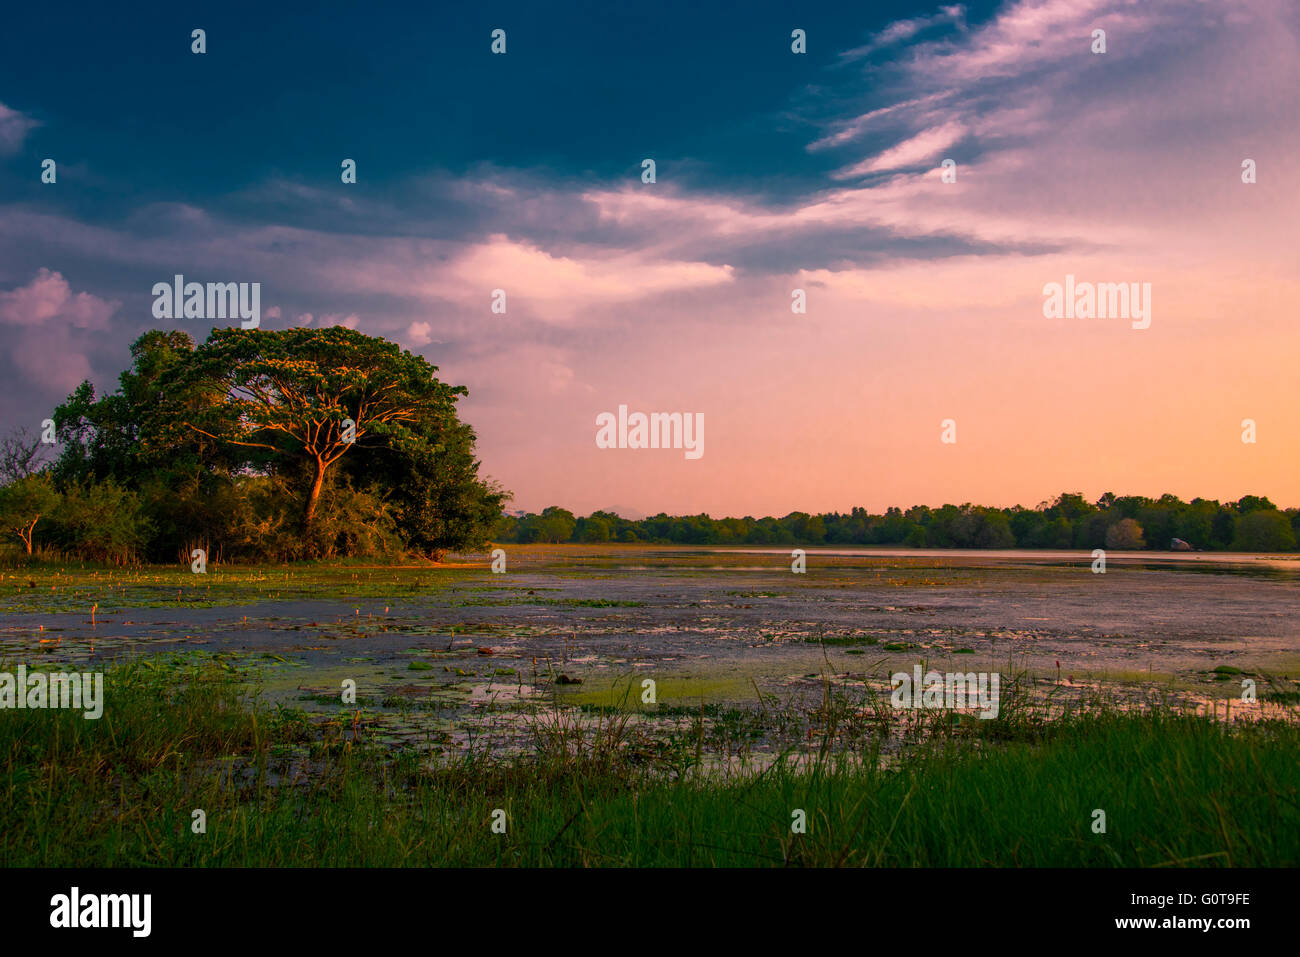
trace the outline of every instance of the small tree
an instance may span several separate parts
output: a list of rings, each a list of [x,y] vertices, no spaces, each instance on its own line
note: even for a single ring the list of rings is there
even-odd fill
[[[132,560],[138,550],[148,539],[150,524],[142,509],[139,494],[125,488],[110,478],[101,483],[89,482],[69,488],[55,517],[60,532],[66,539],[68,547],[85,559],[123,564]]]
[[[1131,550],[1145,547],[1142,526],[1134,519],[1126,518],[1110,526],[1106,533],[1105,540],[1106,549],[1119,550]]]
[[[26,554],[30,556],[33,550],[32,540],[36,524],[44,516],[48,515],[60,505],[60,497],[48,476],[43,474],[37,474],[18,479],[0,490],[0,518],[5,528],[16,533],[25,546]]]

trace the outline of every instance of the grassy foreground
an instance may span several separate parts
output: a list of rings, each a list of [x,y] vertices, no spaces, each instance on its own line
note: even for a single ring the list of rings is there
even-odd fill
[[[64,710],[0,712],[0,862],[7,866],[751,866],[755,865],[1022,866],[1292,865],[1300,862],[1300,728],[1280,721],[1228,728],[1207,719],[1166,712],[1092,714],[1006,735],[934,740],[884,764],[822,760],[779,762],[761,774],[699,775],[701,738],[684,728],[679,738],[650,747],[632,746],[617,715],[592,728],[558,718],[536,727],[536,753],[525,759],[470,755],[434,766],[413,754],[369,746],[354,737],[351,709],[323,728],[292,712],[267,712],[251,703],[243,678],[216,663],[160,670],[147,660],[116,666],[105,675],[108,705],[98,722]],[[796,809],[806,812],[807,833],[791,833]],[[491,831],[495,809],[505,811],[506,833]],[[206,833],[193,833],[194,809],[206,814]],[[1105,811],[1106,833],[1092,830],[1096,809]]]

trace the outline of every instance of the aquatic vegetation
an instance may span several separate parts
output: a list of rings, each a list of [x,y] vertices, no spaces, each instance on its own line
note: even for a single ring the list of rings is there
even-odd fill
[[[896,755],[868,748],[853,758],[828,747],[803,756],[787,751],[758,766],[738,763],[716,752],[718,742],[747,734],[758,717],[742,708],[663,706],[654,721],[667,728],[650,735],[645,721],[616,706],[548,711],[530,722],[531,752],[507,757],[476,749],[431,758],[411,742],[450,742],[443,731],[413,732],[374,723],[365,708],[342,708],[330,716],[258,705],[244,676],[216,662],[158,661],[119,665],[108,672],[114,706],[96,723],[68,714],[19,712],[0,724],[0,852],[10,865],[277,866],[583,865],[588,866],[857,866],[1218,866],[1293,865],[1300,861],[1299,725],[1281,720],[1230,725],[1168,709],[1131,713],[1103,709],[1040,722],[1032,739],[963,746],[957,732],[921,740]],[[852,716],[829,690],[816,719],[823,732]],[[490,834],[488,822],[495,808],[505,809],[510,825],[505,835]],[[1091,831],[1092,808],[1105,807],[1112,827],[1103,835]],[[190,832],[190,808],[206,810],[208,834]],[[791,810],[806,810],[807,834],[790,832]],[[1012,702],[1010,724],[1028,720]],[[706,734],[705,720],[727,733]]]
[[[828,554],[807,576],[791,576],[784,555],[675,549],[512,546],[509,575],[493,575],[484,562],[376,568],[344,563],[189,570],[34,566],[0,579],[0,659],[109,671],[108,710],[99,728],[8,713],[0,724],[0,850],[13,862],[51,863],[89,829],[93,860],[153,865],[294,863],[299,847],[307,864],[683,864],[688,863],[923,864],[1295,862],[1295,846],[1274,826],[1293,813],[1295,724],[1294,581],[1128,568],[1107,575],[1105,608],[1093,602],[1088,567]],[[1000,673],[998,716],[891,707],[891,672],[915,667]],[[1105,844],[1078,830],[1075,812],[1102,793],[1123,813]],[[182,809],[206,808],[214,841],[193,841]],[[499,807],[510,815],[509,835],[485,840],[486,814]],[[790,835],[790,807],[809,810],[810,832]],[[1137,793],[1172,808],[1170,821],[1135,803]],[[1154,588],[1175,611],[1147,621]],[[1134,778],[1129,754],[1151,761],[1153,779]],[[1228,794],[1217,774],[1230,772],[1246,782]],[[1258,703],[1242,700],[1247,681],[1258,685]],[[344,704],[340,683],[351,679],[357,696]],[[1234,816],[1223,835],[1216,808]]]

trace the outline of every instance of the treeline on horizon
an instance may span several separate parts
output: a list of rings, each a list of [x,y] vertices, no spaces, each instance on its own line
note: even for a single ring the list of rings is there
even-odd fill
[[[664,513],[633,521],[603,510],[581,518],[555,505],[538,514],[503,515],[493,532],[493,541],[513,543],[631,543],[701,545],[895,545],[921,548],[1170,549],[1176,539],[1194,549],[1209,551],[1279,552],[1296,550],[1300,535],[1300,509],[1280,510],[1266,498],[1252,495],[1227,503],[1198,498],[1186,503],[1170,493],[1156,499],[1107,493],[1093,503],[1078,493],[1062,493],[1054,500],[1030,507],[993,508],[968,504],[887,509],[883,514],[856,507],[847,513],[791,513],[783,517],[712,518],[708,515],[670,516]]]

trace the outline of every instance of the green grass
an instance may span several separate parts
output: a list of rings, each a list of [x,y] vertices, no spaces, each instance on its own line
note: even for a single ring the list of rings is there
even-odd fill
[[[276,601],[329,600],[366,606],[369,614],[379,602],[389,605],[435,597],[447,607],[552,606],[582,608],[643,608],[642,601],[598,598],[561,598],[537,597],[538,588],[527,589],[504,582],[486,586],[478,582],[484,570],[470,562],[432,568],[426,565],[369,566],[346,562],[210,566],[206,574],[195,574],[186,566],[135,566],[115,568],[39,562],[14,568],[0,565],[0,613],[90,613],[93,605],[101,616],[132,608],[211,608]]]
[[[64,563],[36,563],[16,568],[0,566],[0,613],[88,613],[95,604],[102,615],[128,608],[209,608],[268,601],[331,600],[362,603],[396,603],[444,594],[450,587],[477,573],[473,565],[433,567],[425,565],[369,566],[341,562],[323,563],[302,562],[289,565],[210,565],[206,574],[194,574],[187,565],[110,568]],[[500,603],[524,603],[513,597]]]
[[[524,758],[460,751],[436,764],[413,753],[367,744],[363,711],[348,710],[314,720],[301,712],[260,708],[240,674],[218,664],[189,662],[165,667],[124,664],[106,673],[106,710],[98,722],[64,710],[0,712],[0,859],[10,866],[812,865],[955,866],[1255,866],[1300,864],[1300,731],[1293,722],[1227,726],[1170,711],[1134,713],[1102,711],[1044,722],[1012,707],[1006,720],[974,724],[977,732],[937,734],[880,761],[870,748],[855,762],[828,748],[754,772],[704,773],[704,711],[680,708],[685,727],[677,734],[648,736],[626,711],[560,709],[533,727],[534,749]],[[493,810],[507,812],[507,834],[490,832]],[[791,834],[792,812],[806,811],[808,833]],[[206,811],[207,833],[191,833],[192,810]],[[1092,832],[1095,808],[1106,812],[1107,833]],[[743,724],[745,715],[713,710],[709,716]]]

